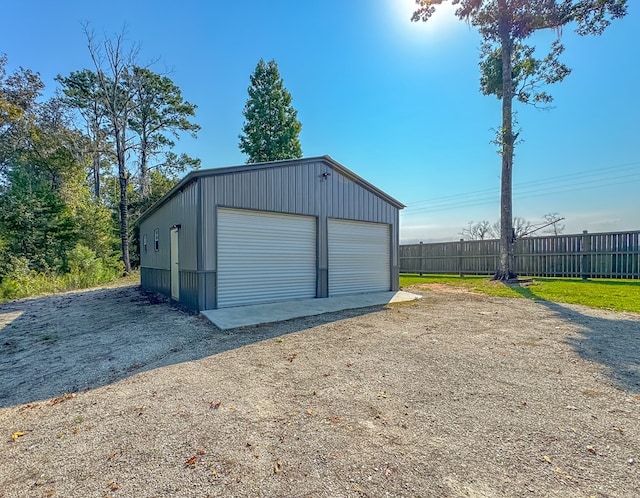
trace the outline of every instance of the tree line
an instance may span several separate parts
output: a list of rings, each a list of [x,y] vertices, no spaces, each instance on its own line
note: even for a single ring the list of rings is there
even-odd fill
[[[185,171],[200,167],[200,160],[175,151],[176,142],[185,132],[196,137],[200,127],[194,120],[197,106],[184,98],[180,89],[167,74],[161,74],[139,61],[138,46],[127,46],[124,33],[99,41],[85,24],[91,66],[55,78],[57,85],[51,97],[44,99],[45,85],[38,72],[21,67],[9,73],[7,54],[0,54],[0,297],[10,298],[33,294],[35,282],[49,280],[62,287],[96,284],[130,272],[139,261],[138,238],[135,220],[178,182]],[[275,62],[260,60],[250,80],[249,95],[244,111],[245,121],[239,146],[251,162],[301,157],[302,153],[298,137],[301,127]]]
[[[528,236],[541,230],[544,233],[555,235],[559,235],[563,233],[565,229],[565,225],[560,222],[565,218],[561,218],[557,212],[554,212],[543,215],[544,222],[539,225],[535,225],[530,221],[522,217],[515,216],[512,221],[513,234],[512,236],[513,240]],[[468,240],[500,239],[501,229],[500,220],[493,223],[487,220],[469,221],[467,226],[462,229],[459,235]]]
[[[95,279],[104,280],[132,269],[129,219],[140,213],[171,187],[186,168],[199,166],[199,160],[171,152],[180,131],[196,133],[199,128],[192,120],[196,107],[183,99],[180,90],[169,78],[137,63],[135,51],[125,52],[123,36],[98,44],[87,31],[93,68],[79,70],[55,78],[59,86],[53,96],[45,100],[41,99],[45,86],[38,73],[21,67],[8,75],[6,54],[0,58],[0,210],[2,276],[27,270],[40,274],[64,274],[70,272],[80,256],[99,261],[100,273]]]

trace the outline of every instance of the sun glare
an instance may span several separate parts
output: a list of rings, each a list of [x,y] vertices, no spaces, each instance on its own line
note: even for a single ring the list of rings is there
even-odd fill
[[[426,22],[411,22],[411,17],[414,11],[419,7],[414,0],[386,0],[387,14],[393,26],[395,36],[409,42],[413,42],[441,40],[451,32],[456,25],[461,22],[454,15],[456,8],[449,2],[444,2],[440,5],[436,5],[436,10],[433,16]]]

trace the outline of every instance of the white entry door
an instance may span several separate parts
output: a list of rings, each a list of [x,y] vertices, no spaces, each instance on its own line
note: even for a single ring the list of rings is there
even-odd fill
[[[177,227],[172,227],[170,233],[170,258],[171,298],[179,302],[180,293],[179,276],[179,231]]]

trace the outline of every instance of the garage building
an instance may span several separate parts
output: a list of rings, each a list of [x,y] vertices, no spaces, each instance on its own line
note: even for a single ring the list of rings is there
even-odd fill
[[[141,282],[143,288],[164,294],[194,310],[203,310],[297,299],[397,290],[399,269],[399,212],[403,205],[328,156],[192,171],[139,219]]]

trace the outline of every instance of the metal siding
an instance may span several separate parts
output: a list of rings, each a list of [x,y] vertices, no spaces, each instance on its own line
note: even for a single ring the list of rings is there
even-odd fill
[[[180,271],[179,275],[180,281],[180,303],[190,309],[199,310],[198,299],[198,273],[194,271]]]
[[[220,208],[218,212],[218,287],[217,307],[226,307],[271,302],[293,299],[316,297],[316,221],[314,217],[229,209]]]
[[[359,222],[345,220],[329,219],[328,224],[328,232],[329,254],[328,264],[329,296],[379,291],[387,291],[391,289],[391,252],[390,226],[386,224]]]
[[[140,226],[140,237],[147,233],[148,249],[147,253],[141,252],[141,267],[163,269],[170,270],[170,227],[177,224],[181,224],[181,260],[180,265],[181,269],[197,270],[197,220],[198,192],[196,181],[187,186],[180,192],[170,199],[142,222]],[[154,251],[153,236],[155,228],[159,230],[159,251]]]
[[[317,257],[316,266],[318,275],[317,296],[326,296],[328,291],[328,241],[326,233],[327,218],[347,218],[355,220],[391,224],[392,239],[397,239],[399,209],[361,185],[352,181],[323,161],[316,161],[273,168],[257,169],[200,177],[193,184],[200,183],[200,200],[201,232],[198,236],[193,228],[193,244],[186,243],[180,247],[181,269],[196,269],[207,274],[200,283],[200,293],[204,288],[207,295],[199,297],[202,309],[216,308],[217,278],[217,228],[216,208],[233,208],[260,211],[268,211],[315,216],[318,223]],[[149,235],[151,241],[156,220],[160,219],[167,228],[164,246],[168,246],[169,228],[173,223],[181,223],[185,234],[191,230],[190,223],[197,227],[197,216],[187,214],[186,205],[182,212],[186,217],[178,221],[165,212],[165,206],[175,201],[170,199],[142,223],[151,228]],[[197,267],[196,239],[201,243],[201,264]],[[193,263],[189,262],[191,246],[193,249]],[[197,197],[194,193],[193,205],[197,206]],[[169,269],[168,257],[164,268]],[[392,252],[391,258],[397,258],[397,254]]]
[[[141,286],[147,290],[160,293],[167,296],[170,296],[170,274],[169,270],[156,269],[152,268],[147,268],[141,267]]]

